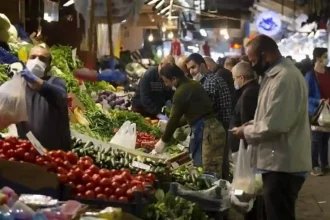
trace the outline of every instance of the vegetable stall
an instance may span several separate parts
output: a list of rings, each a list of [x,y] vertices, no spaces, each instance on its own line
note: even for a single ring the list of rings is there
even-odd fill
[[[49,48],[53,57],[51,72],[65,81],[69,95],[68,106],[70,114],[72,142],[71,151],[46,151],[47,146],[37,146],[32,142],[8,136],[0,141],[0,180],[1,186],[10,186],[19,194],[41,194],[54,197],[59,200],[75,200],[99,210],[107,206],[118,207],[124,211],[146,220],[187,219],[210,219],[198,205],[172,193],[168,192],[172,182],[177,182],[187,191],[206,193],[210,190],[220,190],[220,196],[223,189],[228,189],[226,185],[216,186],[215,180],[204,174],[202,169],[193,167],[190,156],[179,142],[173,138],[171,145],[162,156],[154,156],[149,154],[161,136],[161,132],[157,125],[157,121],[153,121],[129,110],[130,104],[130,95],[105,82],[81,82],[73,76],[72,71],[85,65],[77,58],[72,56],[72,48],[58,45]],[[0,84],[9,80],[12,76],[13,63],[27,58],[29,51],[33,45],[20,41],[14,33],[9,32],[10,21],[0,15],[0,30],[6,30],[11,37],[4,39],[10,46],[10,51],[5,51],[0,46]],[[128,121],[136,126],[133,148],[128,148],[125,143],[120,146],[112,143],[114,137],[119,133],[122,126]],[[23,176],[20,180],[8,177],[8,166],[18,172],[22,169],[22,164],[29,169],[28,173],[35,176],[38,181],[29,182],[29,178]],[[129,64],[126,68],[132,78],[141,77],[142,66]],[[42,191],[35,188],[39,182],[45,182],[44,187],[53,189]],[[214,200],[225,200],[216,193]],[[226,206],[216,211],[220,212],[230,207]],[[118,214],[118,210],[111,212],[110,216]],[[47,183],[47,179],[53,179],[52,183]],[[12,195],[3,195],[8,199]]]

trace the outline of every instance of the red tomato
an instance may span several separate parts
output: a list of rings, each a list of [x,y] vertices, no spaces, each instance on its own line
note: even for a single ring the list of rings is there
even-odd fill
[[[95,195],[94,191],[90,190],[88,190],[87,192],[86,190],[85,196],[88,198],[94,198],[95,196]]]
[[[8,159],[8,158],[5,154],[1,153],[0,155],[0,159]]]
[[[99,171],[99,175],[103,178],[108,178],[112,177],[111,174],[111,172],[107,169],[102,169]]]
[[[117,182],[121,184],[125,182],[126,182],[126,178],[121,176],[116,175],[118,176],[113,177],[112,181],[115,182]]]
[[[90,169],[87,169],[87,171],[86,169],[84,173],[92,177],[95,173]]]
[[[96,194],[104,193],[103,192],[103,188],[99,187],[96,187],[94,190]]]
[[[73,172],[77,178],[81,178],[82,177],[84,173],[83,172],[80,168],[76,168]]]
[[[117,182],[112,182],[111,186],[113,187],[111,188],[117,189],[115,188],[119,188],[121,184]]]
[[[7,160],[11,161],[16,161],[16,159],[12,157]]]
[[[36,159],[36,164],[41,165],[41,166],[45,165],[45,162],[43,158],[40,157]]]
[[[121,196],[120,198],[119,196],[119,201],[122,202],[128,203],[126,202],[128,202],[128,198],[123,196]]]
[[[144,171],[140,171],[139,170],[138,175],[140,175],[144,176],[145,174],[145,172]]]
[[[140,192],[144,192],[144,190],[143,186],[133,186],[132,189],[133,192],[139,191]]]
[[[156,179],[155,175],[152,173],[148,173],[147,175],[147,179],[148,178],[153,181],[157,180]]]
[[[64,174],[59,174],[61,173],[57,174],[58,177],[60,182],[62,183],[66,183],[67,181],[67,176]]]
[[[104,193],[108,196],[111,196],[114,192],[114,190],[112,188],[108,187],[104,189]]]
[[[142,182],[138,180],[132,180],[131,183],[132,186],[142,185]]]
[[[70,171],[67,175],[69,181],[76,181],[76,177],[74,173],[75,172]]]
[[[57,158],[61,158],[63,160],[67,159],[66,158],[66,153],[65,152],[61,150],[57,150],[55,154],[55,155]]]
[[[83,156],[85,157],[81,157],[80,160],[87,160],[91,162],[92,163],[93,163],[93,159],[92,158],[88,156]]]
[[[90,177],[88,174],[84,174],[82,177],[82,181],[85,183],[88,183],[92,181],[91,175]]]
[[[21,147],[19,148],[14,151],[15,155],[15,158],[22,159],[24,158],[25,150],[25,149]]]
[[[128,188],[128,184],[125,183],[121,185],[121,189],[122,187],[125,192]]]
[[[116,190],[115,188],[115,193],[114,194],[118,197],[125,195],[126,191],[122,188],[117,188]]]
[[[118,171],[114,169],[112,169],[111,171],[110,169],[111,176],[113,176],[117,175]]]
[[[8,157],[14,157],[15,155],[14,150],[13,149],[9,149],[6,154]]]
[[[63,167],[65,167],[67,169],[71,169],[72,167],[71,163],[70,162],[66,160],[66,161],[63,162]]]
[[[117,197],[118,196],[113,195],[109,196],[109,200],[117,201]]]
[[[36,162],[35,161],[35,156],[27,152],[24,154],[24,161],[32,163]],[[8,155],[8,152],[7,153]]]
[[[94,173],[93,174],[99,173],[100,169],[95,165],[94,164],[90,166],[89,169],[90,170]]]
[[[110,186],[111,184],[111,182],[109,178],[102,178],[100,182],[100,185],[104,187]]]
[[[106,200],[107,198],[108,197],[104,194],[97,194],[96,198],[97,196],[97,199],[103,200]]]
[[[77,185],[77,191],[81,193],[84,193],[85,191],[85,187],[82,185]]]
[[[134,195],[134,193],[132,189],[128,189],[126,192],[126,195],[129,200],[133,199]]]
[[[142,182],[145,181],[145,178],[139,175],[138,176],[137,175],[135,179]]]
[[[93,181],[95,185],[100,185],[101,178],[98,174],[94,174],[92,177],[92,181]]]
[[[77,198],[84,198],[84,195],[81,193],[77,193]]]
[[[129,179],[131,178],[131,175],[129,171],[125,171],[120,175],[124,178]]]
[[[63,160],[60,158],[56,158],[55,161],[54,161],[57,166],[63,166]]]
[[[72,152],[68,152],[67,151],[66,156],[68,160],[71,164],[77,164],[78,159],[78,155]]]
[[[5,142],[4,144],[3,142],[2,148],[4,152],[6,152],[11,149],[12,149],[12,145],[9,143]]]
[[[95,186],[95,184],[91,182],[90,182],[86,184],[86,188],[92,190],[94,190]]]
[[[56,167],[57,173],[62,174],[66,174],[69,172],[67,170],[62,167],[58,166],[57,169]]]

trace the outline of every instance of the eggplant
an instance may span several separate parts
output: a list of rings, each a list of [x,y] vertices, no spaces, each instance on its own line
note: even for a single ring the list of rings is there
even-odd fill
[[[113,92],[111,91],[105,91],[105,95],[109,96],[113,94]]]
[[[110,105],[112,108],[116,106],[116,105],[115,101],[111,101],[110,104]]]
[[[107,95],[103,95],[105,94],[101,95],[100,94],[100,98],[102,98],[102,100],[105,99],[107,99]]]

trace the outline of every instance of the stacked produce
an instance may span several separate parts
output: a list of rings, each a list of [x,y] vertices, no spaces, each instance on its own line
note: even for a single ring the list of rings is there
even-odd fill
[[[144,170],[133,165],[133,161],[139,162],[149,166],[148,172],[156,174],[165,174],[166,170],[167,164],[161,161],[156,162],[147,158],[144,158],[133,156],[121,150],[109,148],[110,149],[103,149],[99,146],[95,146],[92,142],[84,143],[79,139],[74,139],[73,144],[73,150],[71,150],[80,156],[80,157],[87,156],[93,159],[97,165],[101,168],[114,169],[119,169],[124,168],[128,169],[133,173],[137,173]]]
[[[18,161],[32,163],[46,167],[48,171],[57,173],[57,175],[61,183],[70,185],[75,196],[83,198],[92,198],[118,200],[124,202],[132,200],[136,191],[143,192],[148,189],[152,188],[155,180],[155,175],[151,173],[146,173],[141,171],[135,175],[131,174],[129,169],[101,169],[94,163],[109,162],[102,158],[94,158],[95,160],[88,156],[79,157],[75,152],[65,152],[60,150],[47,152],[46,154],[41,156],[29,141],[19,139],[11,137],[4,140],[0,140],[0,158],[9,160],[10,161]],[[112,156],[115,156],[109,160],[116,159],[122,156],[122,154],[118,152],[119,153]],[[116,165],[117,161],[114,162],[117,168],[121,167],[120,165]],[[111,154],[104,154],[107,157]],[[96,155],[94,151],[92,155]]]
[[[130,107],[131,103],[129,100],[125,100],[125,97],[118,96],[112,91],[101,91],[94,97],[94,101],[102,106],[103,108],[110,109],[128,110],[128,107]]]
[[[153,150],[155,145],[156,144],[158,140],[157,139],[154,135],[143,132],[137,132],[136,148],[141,149],[143,149],[145,152],[149,152]]]
[[[9,42],[13,43],[17,42],[18,38],[17,40],[18,34],[16,28],[12,25],[9,19],[4,14],[0,14],[0,41],[6,42],[9,43]]]
[[[0,63],[0,84],[5,82],[5,81],[9,80],[9,77],[7,71],[8,68],[7,65],[2,64],[2,66]]]

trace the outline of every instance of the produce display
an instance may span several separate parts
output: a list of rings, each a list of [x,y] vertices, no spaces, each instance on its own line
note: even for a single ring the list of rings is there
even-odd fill
[[[207,179],[200,178],[200,176],[203,172],[203,170],[201,169],[193,170],[196,172],[193,172],[187,168],[186,167],[182,167],[172,172],[172,174],[173,182],[177,182],[184,186],[193,190],[198,190],[207,189],[211,188],[212,185],[210,181]]]
[[[88,156],[79,157],[75,152],[65,152],[60,150],[47,152],[45,155],[40,155],[33,145],[28,141],[11,137],[0,141],[0,158],[9,160],[10,161],[18,161],[32,163],[46,167],[49,172],[55,172],[57,175],[61,183],[70,185],[74,195],[81,198],[85,198],[94,199],[92,198],[117,200],[123,202],[131,201],[136,191],[143,192],[148,188],[152,188],[155,180],[155,175],[151,173],[146,173],[141,171],[133,175],[129,169],[119,169],[120,167],[124,167],[125,159],[121,153],[115,154],[111,154],[113,157],[108,161],[103,158],[94,158],[95,160]],[[102,165],[102,162],[111,162],[112,158],[117,169],[102,169],[98,166],[96,164]],[[123,163],[119,166],[116,159],[119,158],[120,157]],[[104,157],[109,157],[110,154],[104,154]]]
[[[151,168],[147,171],[156,174],[165,174],[166,170],[167,164],[161,161],[154,161],[147,158],[142,158],[137,156],[133,156],[121,150],[109,148],[110,149],[103,149],[98,146],[94,146],[93,142],[84,143],[79,139],[73,139],[73,151],[81,157],[86,156],[91,157],[100,168],[115,169],[127,168],[133,173],[137,173],[145,170],[141,169],[140,170],[137,166],[133,166],[133,161],[145,164]]]
[[[189,220],[205,220],[210,219],[206,215],[197,205],[182,198],[176,197],[169,193],[165,194],[162,190],[157,190],[155,194],[157,201],[154,203],[148,206],[146,213],[143,219],[146,220],[153,220],[157,219],[162,220],[172,219]]]
[[[154,149],[154,147],[158,140],[157,139],[154,135],[143,132],[137,132],[136,148],[141,149],[145,152],[149,153],[150,152]]]
[[[94,96],[94,101],[97,103],[101,104],[103,108],[110,109],[110,108],[113,109],[128,110],[128,106],[129,108],[131,106],[131,102],[129,100],[125,100],[125,98],[123,97],[118,96],[112,91],[102,91],[97,94],[99,95]]]

